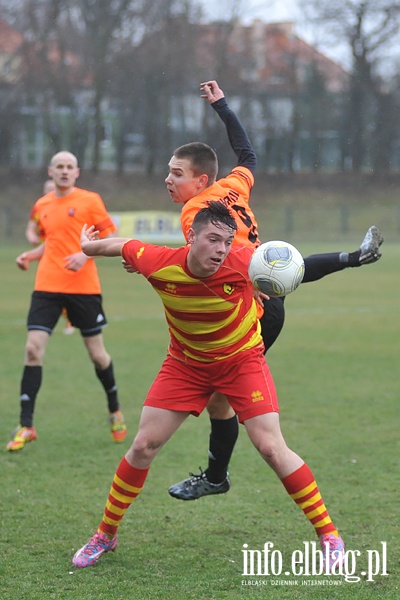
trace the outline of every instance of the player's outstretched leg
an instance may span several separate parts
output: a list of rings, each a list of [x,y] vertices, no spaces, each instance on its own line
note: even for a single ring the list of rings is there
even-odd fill
[[[375,226],[371,226],[367,231],[359,249],[353,252],[340,252],[310,255],[304,258],[305,267],[305,271],[302,283],[313,282],[333,273],[338,272],[350,267],[360,267],[360,266],[373,263],[379,260],[381,256],[380,249],[384,239],[379,229]]]

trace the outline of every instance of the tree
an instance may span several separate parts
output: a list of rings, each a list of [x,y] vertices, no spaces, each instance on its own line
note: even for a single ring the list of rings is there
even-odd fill
[[[323,28],[338,43],[346,43],[351,53],[352,61],[352,70],[348,102],[347,120],[349,153],[354,171],[359,171],[365,163],[371,140],[375,132],[374,121],[374,112],[376,98],[380,95],[380,79],[377,75],[384,54],[400,31],[400,6],[397,0],[320,0],[316,2],[308,0],[301,0],[308,20],[319,27]]]
[[[123,154],[125,146],[123,136],[127,133],[131,135],[140,134],[144,139],[145,169],[150,176],[158,164],[166,164],[174,142],[170,125],[174,117],[172,113],[172,104],[177,103],[192,86],[198,87],[199,80],[193,75],[196,71],[195,51],[197,31],[191,22],[193,15],[191,4],[184,0],[149,0],[145,4],[140,37],[127,43],[122,49],[114,66],[119,75],[116,81],[115,94],[121,98],[119,109],[122,113],[131,115],[130,129],[121,130],[121,137],[119,144],[121,150],[119,170],[123,170],[124,160]]]
[[[100,143],[102,139],[103,128],[102,111],[102,102],[104,98],[112,76],[112,68],[114,55],[123,35],[123,29],[128,21],[141,13],[142,5],[140,1],[136,2],[129,0],[114,0],[110,2],[104,2],[100,0],[79,0],[75,5],[75,10],[80,13],[81,31],[81,36],[85,40],[84,49],[85,62],[92,77],[92,87],[93,97],[92,106],[94,114],[94,138],[92,162],[92,169],[95,173],[99,170],[100,156]]]

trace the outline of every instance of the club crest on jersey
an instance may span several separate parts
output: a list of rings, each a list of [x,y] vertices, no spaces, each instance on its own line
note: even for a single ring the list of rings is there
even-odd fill
[[[143,253],[144,251],[144,247],[141,247],[136,254],[136,257],[139,259]]]
[[[234,292],[235,288],[235,287],[233,284],[225,283],[223,286],[224,293],[228,295],[230,295]]]
[[[165,287],[165,290],[167,293],[176,294],[177,288],[177,287],[175,284],[171,283],[167,283]]]
[[[69,208],[68,211],[68,216],[73,217],[74,217],[75,213],[75,208]]]

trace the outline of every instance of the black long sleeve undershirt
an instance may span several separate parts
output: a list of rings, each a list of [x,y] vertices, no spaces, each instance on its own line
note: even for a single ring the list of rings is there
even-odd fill
[[[242,166],[248,168],[254,176],[257,163],[257,157],[247,134],[235,113],[230,109],[225,98],[221,98],[221,99],[211,104],[211,105],[225,124],[229,141],[232,148],[238,159],[238,166]]]

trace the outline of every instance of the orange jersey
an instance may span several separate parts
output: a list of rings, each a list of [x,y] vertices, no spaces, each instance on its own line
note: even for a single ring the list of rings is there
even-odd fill
[[[39,219],[39,215],[37,211],[37,207],[39,202],[41,203],[45,203],[48,201],[55,199],[55,193],[52,191],[39,199],[33,206],[30,212],[29,219],[31,221],[35,221],[38,226]],[[39,229],[39,225],[38,228],[38,234],[42,242],[44,239],[44,235],[43,231]]]
[[[45,239],[45,246],[44,253],[39,263],[34,290],[39,291],[78,294],[97,294],[101,293],[100,283],[94,259],[88,259],[82,268],[77,271],[73,271],[65,269],[65,258],[70,255],[81,252],[80,241],[80,236],[83,225],[94,226],[100,231],[100,237],[104,237],[116,231],[116,227],[108,213],[100,196],[96,193],[74,187],[74,189],[68,196],[59,198],[52,192],[44,196],[37,201],[32,210]]]
[[[244,246],[232,249],[219,269],[214,275],[206,278],[199,278],[190,273],[187,267],[188,246],[175,249],[147,244],[137,240],[130,240],[123,246],[122,255],[124,259],[146,277],[162,300],[171,338],[169,353],[179,360],[193,360],[203,362],[212,362],[228,358],[244,351],[261,345],[260,325],[256,313],[256,304],[247,272],[251,251]]]
[[[230,210],[236,221],[238,227],[233,244],[236,245],[243,245],[254,248],[261,244],[258,235],[258,226],[254,215],[249,205],[250,192],[254,184],[254,177],[250,170],[245,167],[236,166],[228,176],[215,182],[203,191],[186,202],[183,206],[181,213],[181,223],[183,234],[187,240],[188,231],[191,226],[195,216],[200,209],[207,207],[207,201],[222,201]]]
[[[230,210],[235,219],[238,228],[235,234],[233,245],[244,245],[253,249],[260,245],[260,240],[258,234],[258,225],[254,215],[249,205],[250,193],[254,183],[254,177],[250,170],[245,167],[237,166],[232,171],[226,178],[217,181],[203,191],[186,202],[183,207],[181,213],[181,222],[182,230],[186,239],[194,218],[198,211],[206,207],[208,201],[222,201]],[[264,311],[263,307],[257,303],[257,314],[260,319]]]

